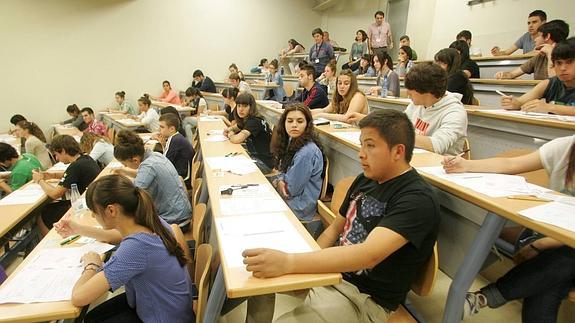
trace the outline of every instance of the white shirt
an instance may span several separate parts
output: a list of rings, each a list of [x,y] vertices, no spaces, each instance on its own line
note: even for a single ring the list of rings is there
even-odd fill
[[[154,109],[150,107],[146,112],[142,112],[139,116],[140,122],[142,122],[147,129],[151,132],[158,132],[159,130],[159,116],[155,109]]]

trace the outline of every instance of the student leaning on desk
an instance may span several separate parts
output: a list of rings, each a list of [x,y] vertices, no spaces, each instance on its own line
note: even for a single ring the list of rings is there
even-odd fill
[[[23,154],[19,156],[15,148],[8,144],[0,142],[0,166],[10,171],[9,182],[7,183],[4,178],[0,178],[0,190],[8,194],[24,185],[32,179],[32,171],[36,169],[41,169],[40,161],[32,154]]]
[[[252,249],[243,251],[245,268],[259,278],[274,277],[294,273],[319,273],[342,272],[345,281],[338,285],[314,288],[306,294],[305,301],[293,310],[279,317],[276,322],[384,322],[405,298],[412,282],[431,254],[438,234],[439,218],[439,202],[432,189],[409,164],[414,146],[414,128],[404,113],[392,110],[379,110],[370,114],[360,122],[361,134],[361,145],[359,156],[363,171],[356,179],[349,190],[336,218],[317,240],[321,250],[312,252],[291,254],[269,249]],[[265,296],[251,298],[248,304],[248,315],[258,321],[272,321],[275,297]]]
[[[556,322],[558,310],[562,300],[566,297],[572,287],[575,276],[575,250],[551,238],[535,235],[531,241],[517,252],[515,259],[518,265],[495,282],[474,293],[467,293],[464,312],[464,319],[476,313],[483,307],[497,308],[512,300],[523,299],[522,322]],[[575,192],[575,136],[569,136],[555,139],[545,144],[538,150],[530,154],[511,158],[494,158],[482,160],[465,160],[460,157],[446,156],[443,162],[444,168],[448,173],[471,172],[486,172],[510,174],[515,174],[545,169],[550,176],[550,188],[573,196]]]
[[[86,193],[86,203],[99,224],[106,230],[115,230],[120,233],[119,247],[112,257],[104,264],[98,254],[91,252],[82,256],[83,273],[72,290],[72,303],[76,306],[88,305],[110,290],[114,291],[125,285],[125,292],[106,301],[87,313],[83,322],[193,322],[191,281],[186,266],[186,259],[167,223],[157,215],[151,198],[145,190],[135,187],[128,178],[118,175],[109,175],[98,179],[90,185]]]
[[[503,108],[511,110],[520,110],[530,112],[534,112],[551,113],[561,115],[575,115],[575,37],[572,37],[562,42],[558,43],[552,52],[551,59],[553,63],[556,76],[541,82],[528,92],[518,98],[506,95],[502,97],[501,104]]]

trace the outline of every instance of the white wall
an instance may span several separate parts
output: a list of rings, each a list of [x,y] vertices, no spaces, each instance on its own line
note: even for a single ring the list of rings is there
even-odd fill
[[[545,10],[549,20],[562,19],[570,24],[571,30],[575,29],[575,0],[497,0],[469,7],[466,0],[411,0],[407,26],[407,32],[417,47],[423,58],[431,59],[438,50],[448,46],[454,40],[457,33],[465,28],[473,33],[473,45],[481,48],[484,56],[490,55],[490,49],[495,45],[506,48],[513,44],[521,35],[527,31],[527,17],[530,12],[537,9]],[[575,34],[572,30],[571,35]]]
[[[163,79],[170,80],[177,90],[185,89],[191,81],[193,69],[200,68],[215,80],[223,79],[227,74],[227,66],[233,61],[244,71],[257,64],[260,57],[272,57],[293,38],[311,41],[310,31],[321,24],[321,14],[311,10],[313,3],[308,0],[244,0],[240,1],[212,0],[136,0],[79,0],[0,0],[0,37],[3,47],[0,51],[1,72],[0,85],[2,100],[0,132],[8,131],[8,118],[15,113],[20,113],[37,122],[44,128],[66,117],[65,108],[70,103],[101,108],[112,102],[114,91],[125,90],[129,98],[134,101],[144,92],[159,93]]]

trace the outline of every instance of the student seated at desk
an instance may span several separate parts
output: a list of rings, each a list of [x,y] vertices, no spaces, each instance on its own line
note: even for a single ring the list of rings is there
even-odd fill
[[[481,48],[472,46],[471,41],[472,43],[472,33],[468,30],[463,30],[457,34],[456,39],[457,40],[464,40],[468,44],[470,57],[481,57],[482,55]]]
[[[108,138],[95,134],[89,132],[85,132],[82,136],[80,140],[80,146],[84,154],[88,155],[94,160],[104,167],[108,165],[114,158],[113,151],[114,151],[114,147],[110,142]]]
[[[42,207],[41,214],[37,221],[40,231],[43,236],[47,234],[49,230],[66,212],[71,206],[70,200],[66,199],[67,192],[71,190],[73,184],[76,184],[80,194],[82,194],[90,183],[97,177],[100,172],[100,166],[90,157],[83,154],[79,144],[72,136],[66,135],[59,135],[53,138],[51,145],[51,149],[55,157],[58,161],[69,165],[62,175],[58,174],[34,171],[33,176],[33,181],[41,186],[42,189],[50,199],[55,201]],[[47,182],[46,179],[61,177],[59,183],[54,186]]]
[[[495,79],[513,79],[525,74],[533,74],[533,78],[536,80],[543,80],[555,76],[555,74],[551,58],[551,53],[556,44],[557,43],[565,40],[569,34],[569,25],[562,20],[552,20],[552,21],[545,23],[538,28],[535,40],[537,54],[519,67],[510,71],[500,71],[495,74]]]
[[[278,85],[278,87],[271,89],[267,91],[269,96],[267,99],[276,101],[281,102],[286,99],[286,94],[284,88],[283,89],[284,84],[283,79],[278,68],[279,62],[275,59],[268,64],[267,73],[268,71],[265,81],[269,83]]]
[[[398,55],[398,61],[396,69],[396,72],[400,77],[404,77],[414,65],[413,60],[413,53],[410,47],[408,46],[403,46],[399,48]]]
[[[468,105],[473,103],[473,88],[467,76],[460,68],[460,61],[461,63],[460,55],[456,49],[450,48],[446,48],[439,51],[434,57],[435,63],[447,72],[447,91],[454,93],[458,93],[463,96],[461,100],[462,103]]]
[[[236,99],[239,93],[238,88],[224,88],[221,93],[224,101],[224,110],[212,111],[208,110],[208,115],[213,115],[221,117],[222,119],[228,127],[236,124],[236,120]]]
[[[110,108],[110,112],[119,111],[117,112],[125,113],[131,115],[138,115],[138,111],[137,110],[130,102],[125,99],[125,91],[120,91],[115,93],[115,98],[116,106],[111,109]]]
[[[40,162],[42,166],[42,170],[46,170],[52,166],[52,161],[48,150],[46,144],[46,137],[42,131],[35,123],[27,121],[21,121],[16,124],[15,130],[17,136],[25,139],[25,152],[31,154],[37,157]]]
[[[400,91],[400,83],[398,74],[393,69],[393,61],[387,52],[378,51],[373,56],[373,65],[377,73],[377,79],[376,83],[379,85],[370,88],[370,94],[375,96],[392,97],[399,97]]]
[[[178,132],[180,124],[179,117],[171,113],[167,113],[160,116],[159,123],[160,124],[158,137],[156,136],[163,148],[163,153],[170,161],[174,166],[179,176],[181,176],[186,184],[187,188],[191,188],[191,167],[192,159],[194,156],[194,150],[191,144],[191,142]]]
[[[408,35],[402,35],[400,38],[400,47],[406,46],[410,48],[412,52],[412,58],[415,62],[418,58],[416,51],[413,48],[410,43],[410,39]]]
[[[181,104],[180,98],[178,94],[175,90],[173,90],[169,81],[165,80],[162,84],[163,88],[163,92],[158,96],[150,96],[152,99],[168,103],[179,105]]]
[[[170,113],[176,116],[179,122],[179,127],[177,130],[182,136],[186,137],[186,133],[185,130],[182,125],[182,120],[180,114],[176,108],[172,106],[167,106],[167,107],[160,109],[159,113],[160,117],[165,114]]]
[[[250,73],[259,74],[263,74],[267,75],[268,71],[269,62],[267,58],[262,58],[260,61],[259,65],[250,69]]]
[[[72,126],[72,127],[76,127],[78,130],[83,131],[85,130],[87,126],[84,121],[81,113],[80,110],[76,104],[70,104],[72,105],[68,105],[66,109],[67,113],[71,118],[66,120],[60,123],[65,125],[68,124]]]
[[[354,71],[354,74],[358,77],[372,77],[376,76],[376,72],[373,67],[372,64],[372,56],[369,54],[364,54],[361,59],[360,62],[358,69]]]
[[[305,293],[297,293],[305,298],[295,309],[280,316],[275,322],[385,322],[394,310],[404,301],[412,283],[432,254],[439,228],[440,204],[429,184],[409,165],[414,147],[414,128],[403,112],[385,109],[373,112],[360,122],[361,134],[361,145],[359,156],[363,171],[352,184],[335,219],[316,241],[322,250],[291,254],[264,248],[245,250],[243,254],[245,267],[254,277],[265,278],[281,276],[287,274],[341,272],[345,281],[337,285],[313,288]],[[274,296],[251,297],[248,302],[248,316],[259,322],[271,322],[274,310]]]
[[[116,230],[120,236],[118,249],[106,263],[102,262],[100,255],[90,252],[82,257],[83,272],[72,290],[72,304],[81,307],[92,303],[110,290],[114,291],[125,285],[125,292],[107,300],[87,313],[83,322],[194,322],[191,283],[186,264],[187,261],[170,228],[156,213],[152,200],[148,193],[136,187],[125,177],[117,175],[108,175],[97,180],[89,186],[86,195],[86,203],[99,224],[106,230]]]
[[[89,107],[84,107],[81,111],[82,116],[84,121],[87,126],[84,132],[90,132],[102,136],[107,136],[107,127],[103,122],[96,119],[93,109]]]
[[[304,104],[298,103],[289,106],[285,109],[276,126],[272,138],[271,148],[274,158],[275,168],[281,173],[271,182],[284,199],[290,208],[300,220],[308,221],[312,220],[317,209],[317,201],[320,197],[320,193],[323,181],[322,177],[324,162],[320,141],[314,131],[313,119],[310,110]]]
[[[323,86],[325,91],[329,95],[333,93],[336,87],[336,83],[337,63],[335,59],[328,62],[324,69],[323,73],[317,78],[317,82],[322,86]]]
[[[233,87],[238,89],[240,93],[245,93],[252,94],[251,88],[249,84],[241,79],[240,75],[236,73],[232,73],[229,77],[229,81]]]
[[[468,78],[480,78],[480,69],[478,65],[475,61],[471,60],[469,54],[469,47],[466,41],[461,40],[457,40],[450,44],[449,48],[453,48],[457,50],[460,55],[461,60],[460,67],[465,74]]]
[[[298,73],[298,82],[300,86],[304,88],[300,95],[296,97],[296,101],[301,102],[309,108],[314,109],[323,108],[329,105],[329,100],[326,92],[322,86],[317,82],[315,80],[315,70],[312,65],[306,64],[308,65],[303,65]]]
[[[535,112],[548,113],[562,115],[575,115],[575,36],[567,40],[557,44],[552,52],[551,58],[554,68],[556,76],[540,82],[532,89],[518,98],[511,96],[504,96],[501,100],[501,104],[503,108],[511,110],[516,110],[520,109],[527,112]]]
[[[140,112],[139,116],[130,117],[133,119],[137,120],[143,124],[146,129],[141,129],[144,131],[146,130],[153,133],[158,132],[159,128],[159,116],[155,109],[151,107],[151,102],[147,94],[143,94],[145,95],[138,99],[138,105]]]
[[[11,172],[7,183],[5,180],[0,178],[0,190],[8,194],[24,185],[32,179],[32,171],[42,168],[40,161],[33,155],[28,153],[25,153],[19,156],[15,148],[6,143],[0,142],[0,166],[6,170]]]
[[[145,149],[143,140],[134,132],[123,130],[118,133],[117,138],[117,143],[114,149],[114,157],[126,167],[114,170],[114,172],[134,178],[134,184],[138,187],[146,190],[152,197],[159,216],[169,223],[183,224],[182,230],[186,232],[189,227],[189,222],[192,212],[186,189],[179,179],[177,171],[172,163],[163,155],[157,152],[152,152]]]
[[[236,124],[225,129],[224,136],[227,136],[232,143],[239,144],[245,142],[250,156],[258,162],[258,167],[265,173],[269,173],[273,165],[273,158],[270,149],[270,145],[272,133],[268,123],[258,114],[256,102],[253,96],[248,93],[240,93],[236,100]]]
[[[343,70],[337,78],[337,89],[334,93],[332,102],[326,107],[322,109],[317,109],[312,111],[314,118],[323,118],[335,121],[347,122],[348,114],[355,112],[358,112],[367,115],[368,107],[367,99],[364,93],[359,90],[357,80],[355,76],[351,70]]]
[[[204,76],[203,72],[202,71],[198,69],[193,72],[193,78],[194,80],[192,84],[192,87],[197,88],[201,91],[204,92],[217,93],[217,90],[215,85],[211,78]]]
[[[562,300],[566,297],[572,287],[575,276],[575,250],[547,236],[537,240],[532,240],[520,249],[514,258],[519,264],[505,275],[498,279],[496,283],[491,284],[474,293],[468,293],[465,304],[464,318],[477,313],[482,308],[488,306],[492,308],[496,308],[512,300],[523,299],[522,322],[556,322],[558,310]],[[536,151],[526,155],[508,158],[493,158],[481,160],[465,160],[459,157],[445,157],[443,163],[447,173],[472,172],[480,172],[510,174],[515,174],[545,169],[549,176],[551,189],[575,196],[575,136],[569,136],[555,139],[545,144]]]
[[[238,76],[240,81],[245,81],[245,77],[243,72],[240,71],[235,63],[231,63],[228,69],[230,73],[230,75],[236,73]]]
[[[194,115],[184,118],[182,122],[183,127],[186,133],[186,137],[190,139],[193,137],[193,134],[197,125],[197,119],[200,115],[209,111],[207,103],[199,89],[193,87],[189,87],[185,92],[186,98],[186,105],[191,107],[195,109]]]
[[[367,34],[364,30],[358,30],[356,33],[355,41],[352,43],[350,51],[349,62],[345,63],[342,67],[342,69],[350,69],[355,72],[360,66],[360,61],[363,56],[368,53]]]
[[[547,16],[545,12],[541,10],[535,10],[529,14],[527,23],[528,25],[528,31],[519,38],[512,46],[505,50],[501,50],[498,46],[494,46],[491,50],[492,56],[499,56],[510,55],[514,53],[517,49],[522,49],[524,54],[531,52],[535,49],[535,38],[539,27],[546,22]]]

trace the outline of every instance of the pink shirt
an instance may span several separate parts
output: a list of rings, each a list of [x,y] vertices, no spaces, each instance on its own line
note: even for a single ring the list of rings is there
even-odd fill
[[[160,101],[168,103],[176,104],[180,105],[181,103],[178,93],[172,89],[168,93],[164,92],[161,93],[159,97],[160,99]]]
[[[103,122],[97,120],[93,120],[93,122],[89,124],[85,130],[85,131],[100,135],[106,137],[107,135],[107,128]]]
[[[368,28],[367,35],[371,42],[371,47],[373,48],[388,47],[388,38],[390,34],[390,26],[388,22],[384,21],[379,27],[375,22],[371,24]]]

